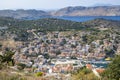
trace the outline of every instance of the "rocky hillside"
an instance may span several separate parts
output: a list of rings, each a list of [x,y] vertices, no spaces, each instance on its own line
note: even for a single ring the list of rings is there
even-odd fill
[[[15,40],[25,41],[27,40],[30,35],[31,37],[31,35],[27,33],[27,30],[35,29],[39,31],[45,31],[43,32],[50,31],[62,31],[75,30],[78,31],[76,30],[86,31],[84,32],[89,31],[99,31],[98,27],[99,28],[101,29],[101,27],[110,28],[114,28],[118,30],[120,29],[120,21],[114,21],[102,19],[97,19],[86,22],[77,22],[65,20],[52,18],[47,18],[36,20],[23,20],[11,18],[8,18],[0,17],[0,37],[1,39],[5,39],[5,37],[10,38],[11,36],[11,35],[15,37]]]
[[[90,7],[84,7],[78,6],[76,7],[68,7],[52,12],[51,11],[51,15],[56,16],[120,16],[120,6],[104,6]]]
[[[44,16],[50,16],[49,13],[46,12],[41,10],[25,10],[21,9],[19,10],[0,10],[0,16],[3,17],[11,17],[19,19],[24,19],[29,18],[27,19],[32,18],[38,18]]]
[[[120,28],[120,21],[108,20],[100,18],[92,20],[85,22],[76,22],[67,20],[52,18],[47,18],[35,20],[24,20],[16,19],[8,17],[0,17],[0,27],[2,28],[6,27],[4,28],[8,27],[9,28],[26,29],[31,29],[35,28],[37,29],[39,28],[45,30],[61,30],[72,29],[76,29],[91,28],[98,27],[113,28]]]
[[[116,28],[120,29],[120,21],[108,20],[100,18],[92,20],[85,22],[82,23],[82,24],[87,27],[93,27],[104,28],[102,27],[107,28]]]

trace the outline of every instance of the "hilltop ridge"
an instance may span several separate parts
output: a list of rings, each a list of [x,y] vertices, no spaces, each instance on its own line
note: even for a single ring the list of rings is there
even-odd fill
[[[27,10],[22,9],[14,10],[0,10],[0,17],[11,17],[19,19],[38,19],[42,17],[46,17],[61,16],[120,16],[120,6],[118,5],[116,6],[103,6],[87,7],[80,6],[72,7],[73,6],[67,7],[53,11],[51,10],[52,11],[37,10],[33,9]]]

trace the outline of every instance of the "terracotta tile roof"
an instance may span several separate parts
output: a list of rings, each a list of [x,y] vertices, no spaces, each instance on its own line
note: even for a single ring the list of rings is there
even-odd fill
[[[86,64],[86,68],[91,69],[92,69],[92,65],[90,64]]]

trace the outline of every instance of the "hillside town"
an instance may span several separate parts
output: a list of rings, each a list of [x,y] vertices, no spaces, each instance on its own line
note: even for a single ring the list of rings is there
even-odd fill
[[[45,32],[36,32],[36,29],[31,29],[33,30],[27,30],[27,32],[33,35],[33,36],[28,39],[28,41],[24,42],[18,42],[16,46],[12,48],[12,46],[8,46],[6,47],[8,48],[14,52],[13,58],[15,62],[15,66],[11,68],[17,70],[21,69],[19,65],[22,64],[26,65],[25,66],[23,69],[25,73],[31,73],[42,72],[47,76],[52,76],[57,74],[55,73],[65,74],[69,74],[72,72],[76,71],[85,66],[89,69],[94,70],[92,71],[96,74],[97,71],[97,75],[99,78],[99,72],[104,71],[107,66],[110,62],[111,59],[114,55],[114,53],[119,53],[120,51],[120,46],[119,44],[115,44],[114,40],[111,39],[113,38],[117,37],[115,35],[111,35],[110,34],[111,40],[105,39],[101,41],[102,40],[95,40],[93,41],[89,44],[80,42],[86,39],[83,38],[84,35],[89,34],[91,33],[89,32],[82,32],[78,33],[62,32],[57,31],[44,33]],[[0,55],[3,55],[4,51],[3,49],[0,53]],[[114,52],[110,52],[109,55],[107,54],[111,49]],[[117,49],[115,49],[116,47],[117,45]],[[14,37],[15,36],[11,37],[14,38]],[[5,49],[6,49],[6,48],[2,48]],[[109,51],[107,51],[108,49]]]

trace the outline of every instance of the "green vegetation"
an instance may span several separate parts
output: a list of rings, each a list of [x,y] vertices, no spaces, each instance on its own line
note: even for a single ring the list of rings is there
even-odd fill
[[[119,76],[120,72],[120,61],[119,63],[120,59],[120,55],[116,56],[115,57],[111,63],[110,63],[108,67],[104,72],[100,74],[101,76],[101,80],[116,80],[120,80],[120,74]],[[91,70],[84,68],[81,69],[72,74],[72,79],[75,80],[100,80],[100,79],[95,76]]]
[[[23,70],[26,66],[25,64],[19,63],[18,62],[17,67],[19,70]]]
[[[7,34],[14,34],[18,36],[14,38],[15,40],[26,41],[28,38],[29,37],[32,35],[26,31],[28,30],[35,29],[38,31],[45,31],[43,32],[52,31],[66,31],[71,30],[80,31],[78,30],[87,31],[85,32],[93,31],[95,35],[97,34],[99,35],[101,33],[99,29],[96,28],[99,28],[103,23],[103,26],[109,27],[107,28],[113,28],[114,25],[114,28],[118,28],[119,30],[120,25],[119,27],[119,22],[117,21],[115,22],[114,20],[113,22],[108,20],[98,19],[95,20],[82,23],[80,22],[75,22],[66,20],[51,18],[47,18],[36,20],[21,20],[10,18],[8,18],[0,17],[0,26],[3,27],[7,26],[8,28],[9,29],[1,30],[1,33],[2,31],[1,35],[4,36]],[[93,35],[89,36],[87,40],[88,40],[88,44],[89,43],[95,38],[99,39],[98,38],[100,37],[103,38],[105,37],[101,34],[100,36],[95,36]],[[98,24],[97,26],[94,24]],[[104,30],[103,33],[105,32]],[[107,38],[107,33],[106,36]],[[106,24],[107,22],[107,26]],[[117,34],[119,34],[118,32]],[[112,24],[112,27],[111,26]],[[108,36],[109,38],[109,35]],[[92,40],[89,40],[90,39]]]
[[[81,69],[72,74],[72,80],[99,80],[93,73],[92,71],[84,67],[84,68]]]
[[[120,80],[120,61],[119,63],[120,59],[120,56],[116,56],[113,60],[112,63],[110,63],[107,69],[101,74],[104,79],[109,80]]]
[[[120,26],[120,22],[119,21],[109,20],[108,20],[101,18],[93,20],[92,20],[85,22],[82,23],[82,24],[87,26],[88,27],[96,27],[101,28],[99,27],[104,28],[102,27],[109,28],[119,28]]]
[[[24,77],[19,75],[13,74],[15,75],[3,72],[0,72],[0,80],[28,80]]]
[[[4,67],[3,65],[12,65],[13,67],[14,63],[14,60],[12,58],[14,54],[12,51],[7,51],[2,55],[0,55],[0,63],[2,66],[1,66],[0,67],[1,69],[2,67],[3,66]]]
[[[37,72],[35,75],[38,77],[42,76],[44,74],[41,72]]]
[[[49,18],[42,19],[36,20],[21,20],[10,18],[6,18],[0,17],[0,26],[3,27],[7,26],[9,28],[1,31],[3,33],[2,36],[6,36],[5,35],[5,32],[7,34],[15,34],[18,36],[14,38],[15,40],[26,41],[31,34],[27,33],[27,30],[36,29],[38,31],[45,31],[43,32],[50,31],[64,31],[73,29],[76,30],[83,30],[85,27],[79,22],[74,22],[66,20],[59,19]]]
[[[38,76],[35,75],[35,76],[34,75],[21,75],[16,73],[9,73],[8,71],[0,71],[0,80],[46,80],[45,78],[43,78],[41,75],[42,75],[42,73],[37,73]],[[47,79],[47,80],[49,80]]]
[[[80,22],[74,22],[66,20],[56,19],[52,18],[48,18],[36,20],[19,20],[11,18],[0,18],[1,24],[0,22],[0,26],[6,26],[11,30],[16,31],[17,29],[17,31],[21,30],[25,30],[32,29],[34,28],[38,30],[49,31],[58,31],[56,30],[63,31],[69,29],[77,29],[75,30],[79,29],[83,29],[84,28]]]

